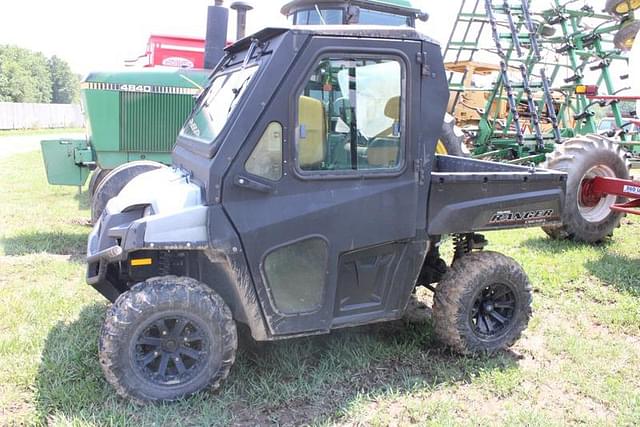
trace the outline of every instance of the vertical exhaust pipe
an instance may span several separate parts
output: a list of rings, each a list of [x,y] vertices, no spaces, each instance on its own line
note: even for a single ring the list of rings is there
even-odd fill
[[[215,0],[215,6],[208,6],[207,21],[207,25],[204,58],[204,69],[213,69],[224,56],[224,50],[226,46],[227,38],[229,13],[228,9],[223,6],[223,0]]]
[[[244,1],[236,1],[230,5],[231,9],[235,10],[237,14],[237,31],[236,40],[243,39],[246,35],[247,13],[254,8],[248,3]]]

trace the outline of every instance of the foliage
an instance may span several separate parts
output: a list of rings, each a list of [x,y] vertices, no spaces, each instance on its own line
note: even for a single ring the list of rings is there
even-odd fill
[[[60,58],[54,55],[49,60],[49,67],[52,80],[52,103],[61,104],[67,104],[77,102],[79,98],[79,83],[78,76],[72,72],[68,64]]]
[[[55,56],[49,59],[39,52],[33,52],[27,49],[9,45],[0,45],[0,102],[49,103],[68,103],[77,101],[79,90],[79,80],[71,71],[68,64],[63,60]]]

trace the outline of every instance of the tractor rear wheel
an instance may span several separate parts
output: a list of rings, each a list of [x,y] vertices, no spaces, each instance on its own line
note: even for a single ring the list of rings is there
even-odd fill
[[[434,297],[433,314],[436,334],[441,341],[456,351],[463,354],[491,353],[509,347],[515,343],[528,324],[531,314],[532,289],[526,274],[516,261],[500,253],[485,251],[467,254],[456,260],[437,286]]]
[[[454,117],[447,113],[446,112],[442,127],[441,135],[436,148],[436,153],[440,154],[465,157],[469,157],[470,154],[468,149],[465,144],[464,135],[460,129],[456,126]]]
[[[543,227],[544,231],[551,237],[555,239],[570,239],[576,241],[596,244],[612,234],[614,229],[619,226],[623,213],[611,211],[610,206],[615,203],[621,203],[625,199],[614,196],[606,196],[595,200],[585,193],[587,180],[596,176],[629,179],[629,165],[625,158],[625,154],[618,144],[602,136],[596,135],[588,135],[571,139],[557,146],[555,151],[547,156],[547,161],[541,165],[543,168],[559,170],[568,173],[566,188],[565,206],[561,216],[562,225],[558,226]]]
[[[102,181],[111,171],[111,169],[102,169],[98,166],[93,172],[90,180],[88,189],[89,195],[92,198],[95,193],[95,191]]]
[[[92,223],[95,224],[100,217],[108,202],[112,198],[118,195],[128,182],[140,174],[161,168],[166,166],[160,163],[151,161],[136,161],[124,164],[114,169],[105,176],[95,190],[94,194],[92,195],[91,208]]]
[[[188,396],[205,388],[218,388],[229,372],[235,360],[237,345],[237,335],[236,326],[230,310],[221,297],[207,286],[192,278],[170,276],[149,279],[136,285],[129,291],[119,296],[108,312],[100,334],[99,345],[100,364],[107,380],[121,396],[140,403],[147,401],[172,401]]]

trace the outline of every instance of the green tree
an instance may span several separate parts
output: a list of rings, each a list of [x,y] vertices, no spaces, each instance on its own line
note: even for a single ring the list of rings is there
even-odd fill
[[[80,84],[78,76],[72,72],[67,62],[54,55],[49,59],[49,66],[52,83],[52,103],[63,104],[67,104],[77,102],[79,99],[79,86]]]
[[[0,101],[9,102],[24,102],[47,103],[51,101],[52,83],[47,58],[41,53],[36,53],[16,46],[0,45]]]

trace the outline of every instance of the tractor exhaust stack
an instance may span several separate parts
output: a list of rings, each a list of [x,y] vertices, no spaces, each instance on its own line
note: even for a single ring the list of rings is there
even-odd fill
[[[243,39],[246,35],[246,31],[247,13],[254,8],[247,2],[243,1],[236,1],[230,5],[231,9],[235,10],[237,14],[237,33],[236,40]]]
[[[204,58],[204,69],[214,69],[217,64],[223,57],[227,39],[229,12],[227,8],[223,7],[223,0],[216,0],[214,6],[208,7],[206,36]]]

